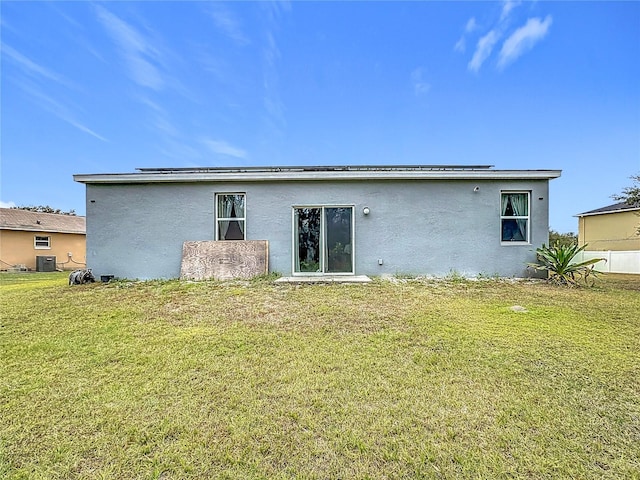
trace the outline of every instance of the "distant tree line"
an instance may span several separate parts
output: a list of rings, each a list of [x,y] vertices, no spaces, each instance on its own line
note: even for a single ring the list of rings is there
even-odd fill
[[[612,198],[618,201],[625,202],[629,205],[636,207],[640,207],[640,174],[629,177],[633,180],[634,184],[633,186],[624,188],[621,194],[613,195]]]
[[[633,180],[634,186],[623,188],[622,194],[613,195],[612,198],[618,201],[625,202],[629,205],[633,207],[640,207],[640,174],[629,177]],[[636,228],[636,235],[640,236],[640,224],[638,224]],[[636,215],[640,217],[640,214],[636,213]]]
[[[60,209],[55,209],[47,205],[43,206],[41,205],[39,206],[20,206],[10,207],[13,209],[17,209],[24,210],[41,213],[49,213],[74,216],[76,215],[75,210],[63,211]]]
[[[578,241],[578,235],[572,232],[566,233],[560,233],[554,230],[550,229],[549,232],[549,245],[552,246],[559,245],[564,247],[568,247],[573,245],[577,245]]]

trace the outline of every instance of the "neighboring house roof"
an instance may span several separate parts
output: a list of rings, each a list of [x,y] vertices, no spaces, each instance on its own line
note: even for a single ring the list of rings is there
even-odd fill
[[[376,166],[362,165],[360,166],[292,166],[270,167],[206,167],[184,168],[138,168],[136,173],[78,174],[73,177],[75,181],[86,184],[180,182],[219,181],[296,181],[319,180],[392,180],[471,179],[477,180],[486,179],[550,179],[560,177],[561,170],[492,170],[490,165],[408,165]]]
[[[627,211],[631,211],[640,210],[640,205],[636,206],[629,204],[625,202],[621,202],[596,209],[581,213],[580,213],[575,216],[579,217],[595,215],[622,212]]]
[[[36,212],[19,209],[0,208],[0,229],[5,230],[16,230],[40,232],[61,233],[86,234],[86,218],[81,216]]]

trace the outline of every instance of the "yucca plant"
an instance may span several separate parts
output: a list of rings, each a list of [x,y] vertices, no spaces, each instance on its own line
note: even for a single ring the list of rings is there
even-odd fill
[[[572,286],[578,286],[581,279],[587,285],[591,275],[596,276],[598,272],[593,269],[593,265],[601,261],[607,261],[603,258],[596,258],[580,262],[573,262],[574,258],[588,246],[586,244],[579,248],[576,244],[568,245],[562,245],[557,242],[554,246],[548,246],[544,245],[536,250],[538,263],[528,263],[528,267],[532,268],[539,271],[548,271],[548,281],[556,284]]]

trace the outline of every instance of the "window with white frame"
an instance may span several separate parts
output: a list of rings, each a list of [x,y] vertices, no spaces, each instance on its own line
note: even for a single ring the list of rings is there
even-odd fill
[[[501,242],[512,242],[529,243],[530,213],[530,192],[501,192]]]
[[[215,204],[216,202],[216,240],[245,240],[246,234],[246,212],[245,203],[246,197],[244,193],[221,193],[216,195]]]
[[[34,239],[34,245],[35,249],[50,249],[51,247],[51,237],[49,236],[35,236]]]

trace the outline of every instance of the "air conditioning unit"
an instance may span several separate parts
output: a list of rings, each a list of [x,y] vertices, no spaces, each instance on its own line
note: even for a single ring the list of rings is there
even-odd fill
[[[56,256],[36,256],[36,272],[52,272],[56,271]]]

